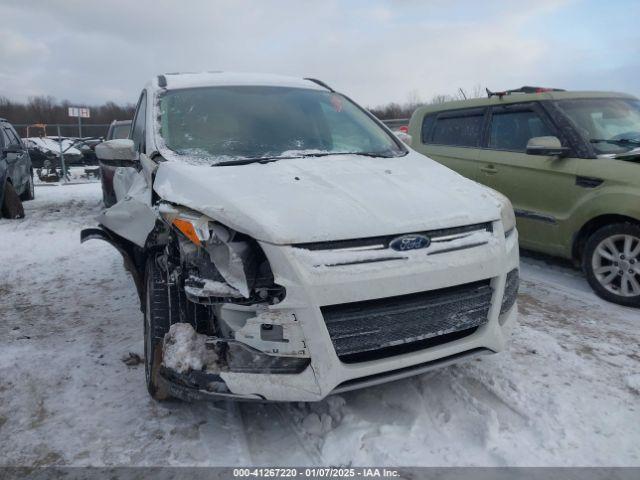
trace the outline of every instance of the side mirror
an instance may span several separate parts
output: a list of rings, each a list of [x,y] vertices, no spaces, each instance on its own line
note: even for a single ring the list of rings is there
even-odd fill
[[[526,153],[530,155],[549,156],[565,157],[570,153],[570,149],[562,146],[559,139],[554,136],[544,136],[540,137],[533,137],[527,142]]]
[[[129,139],[114,139],[101,143],[95,147],[96,156],[97,156],[99,160],[132,161],[138,160],[137,151],[136,153],[134,142]]]
[[[411,146],[412,142],[412,136],[407,133],[400,131],[396,132],[395,133],[396,137],[406,144],[406,145]]]

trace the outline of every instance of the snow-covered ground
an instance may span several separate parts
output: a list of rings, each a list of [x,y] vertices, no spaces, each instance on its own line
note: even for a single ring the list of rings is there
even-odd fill
[[[35,201],[25,203],[26,219],[0,222],[0,465],[236,465],[240,464],[277,465],[343,464],[362,465],[640,465],[640,312],[597,300],[577,271],[555,264],[523,258],[520,316],[509,351],[406,380],[332,397],[316,404],[156,403],[146,395],[143,364],[129,366],[122,361],[132,352],[142,355],[142,320],[134,288],[115,249],[100,241],[79,244],[80,227],[94,224],[93,218],[100,208],[100,185],[37,186]]]

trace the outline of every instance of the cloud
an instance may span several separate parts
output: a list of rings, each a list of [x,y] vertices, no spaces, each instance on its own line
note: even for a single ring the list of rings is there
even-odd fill
[[[539,0],[530,4],[506,1],[466,2],[404,0],[350,1],[327,0],[320,2],[295,0],[257,1],[239,0],[232,2],[196,0],[185,2],[159,0],[92,2],[77,0],[38,2],[26,0],[6,0],[0,7],[0,17],[5,25],[20,25],[19,36],[15,30],[2,31],[11,40],[6,48],[0,47],[0,95],[20,99],[38,93],[90,104],[103,101],[134,102],[146,81],[156,74],[169,71],[233,70],[280,73],[321,78],[366,106],[405,100],[411,91],[426,99],[438,93],[454,93],[459,86],[470,90],[479,83],[496,89],[561,80],[569,86],[590,68],[593,58],[588,45],[575,41],[572,32],[548,34],[535,26],[563,19],[576,6],[565,0]],[[634,27],[623,32],[637,41]],[[572,55],[576,62],[569,71],[566,59]],[[618,30],[607,33],[610,37],[623,34]],[[605,77],[600,88],[608,88]],[[625,64],[610,67],[624,70]]]
[[[32,58],[42,55],[46,55],[48,51],[47,45],[40,41],[30,39],[19,33],[11,30],[0,31],[0,58],[12,62],[12,64],[27,62]]]

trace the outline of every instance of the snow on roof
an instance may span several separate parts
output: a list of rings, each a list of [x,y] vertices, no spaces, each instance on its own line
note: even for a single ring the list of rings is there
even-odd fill
[[[203,72],[201,73],[171,73],[162,75],[153,83],[158,86],[163,87],[169,90],[200,87],[213,86],[277,86],[323,90],[327,89],[311,81],[302,78],[270,74],[245,73],[229,72]],[[166,82],[166,86],[158,83],[163,76]]]

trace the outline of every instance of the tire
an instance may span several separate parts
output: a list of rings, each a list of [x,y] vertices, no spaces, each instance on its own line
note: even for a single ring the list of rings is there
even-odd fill
[[[640,307],[640,225],[629,223],[618,223],[605,226],[599,229],[587,240],[583,261],[583,266],[588,282],[597,295],[608,301],[627,306]]]
[[[105,208],[109,208],[117,203],[115,197],[103,192],[103,204]]]
[[[20,197],[22,201],[29,201],[34,199],[35,197],[35,192],[34,181],[33,172],[31,172],[31,176],[30,176],[28,185],[25,191]]]
[[[5,218],[13,219],[24,218],[24,210],[21,199],[15,190],[12,184],[6,181],[4,188],[4,194],[3,203],[1,208],[2,216]]]
[[[162,362],[163,340],[171,325],[171,311],[176,311],[178,302],[175,287],[170,287],[166,281],[166,274],[159,266],[156,259],[156,255],[151,255],[147,260],[145,272],[145,294],[144,327],[145,376],[148,393],[156,400],[161,401],[170,398],[169,394],[159,383],[160,369]]]

